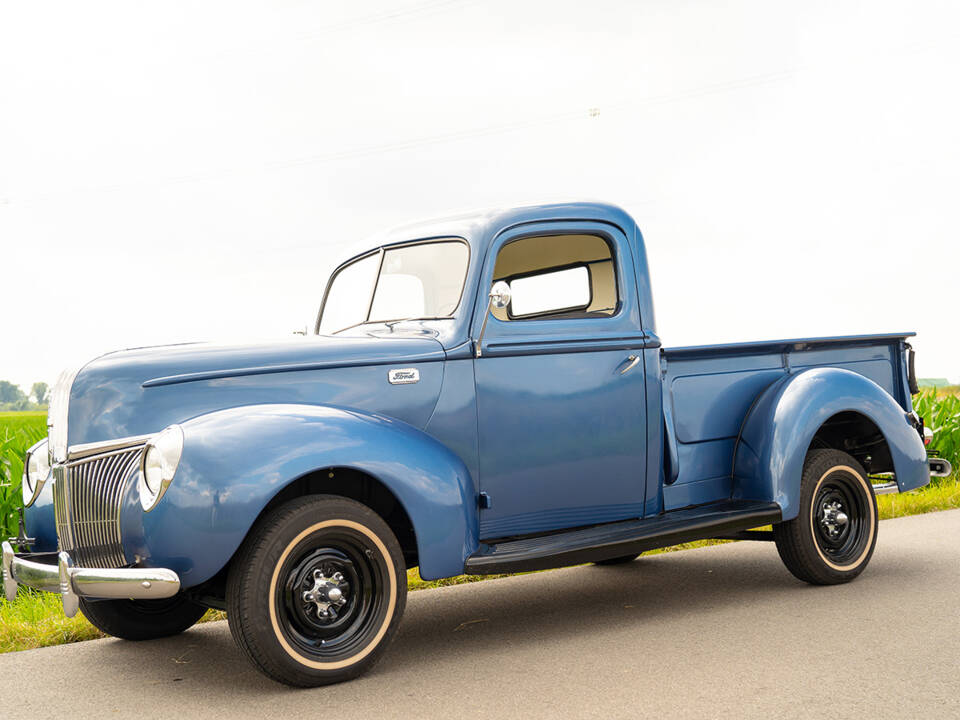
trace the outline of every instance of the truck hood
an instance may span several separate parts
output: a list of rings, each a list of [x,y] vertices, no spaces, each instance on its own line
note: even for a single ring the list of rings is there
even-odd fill
[[[130,349],[104,355],[82,367],[71,387],[68,414],[68,444],[73,445],[155,433],[164,427],[211,411],[250,404],[279,403],[330,404],[388,415],[423,428],[439,396],[445,353],[440,342],[423,332],[361,337],[308,336],[254,344],[223,344],[201,343]],[[421,378],[416,384],[393,385],[388,382],[388,369],[416,367]]]

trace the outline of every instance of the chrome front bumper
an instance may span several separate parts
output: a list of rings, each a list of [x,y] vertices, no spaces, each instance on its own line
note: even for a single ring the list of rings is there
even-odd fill
[[[180,590],[179,576],[173,571],[168,569],[137,568],[99,569],[76,567],[66,552],[59,552],[56,564],[40,562],[15,554],[9,542],[2,542],[2,564],[4,589],[7,600],[12,602],[16,596],[18,584],[61,595],[65,615],[72,618],[78,610],[80,597],[104,599],[160,599],[175,596]]]

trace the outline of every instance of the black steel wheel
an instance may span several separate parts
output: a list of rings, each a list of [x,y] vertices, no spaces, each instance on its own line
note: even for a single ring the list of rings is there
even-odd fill
[[[292,500],[269,515],[255,529],[232,564],[227,587],[228,620],[235,639],[257,668],[275,680],[295,686],[314,686],[343,681],[359,675],[375,663],[394,635],[405,605],[406,579],[402,551],[389,526],[370,509],[355,501],[333,496],[314,496]]]
[[[188,599],[182,594],[170,598],[155,600],[91,600],[84,598],[79,598],[79,608],[88,621],[104,633],[122,639],[136,641],[154,639],[178,634],[193,626],[206,612],[206,608]]]
[[[861,573],[871,558],[877,540],[878,516],[876,497],[862,466],[851,456],[838,450],[813,450],[807,455],[801,480],[800,509],[797,518],[774,526],[774,534],[778,551],[787,568],[799,579],[814,584],[836,584],[850,581]]]

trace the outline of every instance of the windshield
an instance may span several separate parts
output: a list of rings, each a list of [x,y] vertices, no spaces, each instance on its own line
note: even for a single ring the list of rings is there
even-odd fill
[[[339,270],[331,281],[323,307],[318,333],[331,334],[360,324],[410,319],[438,319],[451,317],[459,304],[464,284],[469,256],[468,246],[462,240],[445,240],[385,249],[357,260]]]

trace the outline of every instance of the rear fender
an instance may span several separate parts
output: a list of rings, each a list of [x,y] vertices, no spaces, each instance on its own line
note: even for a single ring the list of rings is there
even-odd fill
[[[430,579],[461,574],[466,557],[476,549],[478,541],[477,503],[472,479],[460,459],[436,440],[408,424],[379,415],[332,407],[299,405],[256,405],[218,411],[183,422],[184,448],[178,470],[167,491],[154,510],[144,514],[136,497],[128,497],[123,516],[125,544],[128,556],[177,571],[184,587],[192,587],[212,577],[230,560],[267,504],[291,482],[317,469],[336,467],[356,469],[377,479],[395,495],[414,525],[422,577]]]
[[[828,367],[810,369],[786,376],[765,389],[744,420],[734,459],[733,498],[772,501],[781,505],[784,520],[790,520],[798,515],[800,486],[804,460],[816,433],[825,422],[838,413],[848,411],[857,412],[872,420],[883,435],[890,449],[899,491],[917,488],[930,481],[924,446],[908,415],[885,390],[868,378],[848,370]]]

